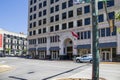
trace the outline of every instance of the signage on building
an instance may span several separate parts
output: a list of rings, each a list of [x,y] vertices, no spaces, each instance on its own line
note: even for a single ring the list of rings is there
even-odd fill
[[[3,37],[1,33],[0,36],[0,50],[3,50]]]

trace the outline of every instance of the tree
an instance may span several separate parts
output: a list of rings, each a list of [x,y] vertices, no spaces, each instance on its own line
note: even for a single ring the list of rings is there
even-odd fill
[[[120,11],[116,13],[115,18],[115,19],[120,21]]]

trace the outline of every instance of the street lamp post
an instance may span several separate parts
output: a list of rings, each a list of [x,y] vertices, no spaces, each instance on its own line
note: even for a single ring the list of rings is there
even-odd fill
[[[92,51],[93,59],[92,72],[92,80],[99,80],[99,53],[98,44],[99,40],[98,31],[98,0],[91,0],[92,16]]]

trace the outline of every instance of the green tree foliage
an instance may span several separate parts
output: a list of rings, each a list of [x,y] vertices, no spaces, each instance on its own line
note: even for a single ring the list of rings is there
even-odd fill
[[[120,11],[116,13],[115,18],[116,20],[120,20]]]

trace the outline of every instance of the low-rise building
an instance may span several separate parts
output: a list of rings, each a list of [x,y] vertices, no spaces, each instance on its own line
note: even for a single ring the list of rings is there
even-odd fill
[[[2,29],[0,29],[0,52],[4,54],[5,55],[19,55],[26,54],[27,50],[27,35],[26,35],[22,33],[16,33],[12,32]]]

